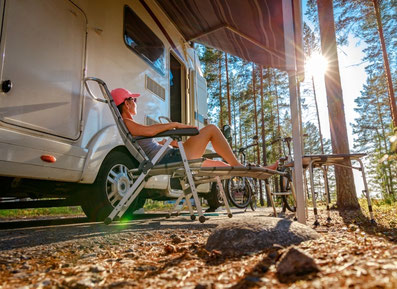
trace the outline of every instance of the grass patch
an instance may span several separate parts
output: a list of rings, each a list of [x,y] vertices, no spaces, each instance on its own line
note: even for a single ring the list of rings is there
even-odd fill
[[[0,210],[0,219],[11,218],[31,217],[40,216],[65,215],[74,215],[83,214],[83,212],[80,206],[73,206],[71,207],[60,207],[40,208],[20,209],[16,209]]]
[[[167,211],[171,209],[174,205],[174,203],[169,203],[166,201],[157,201],[149,199],[147,199],[144,206],[144,210],[157,211]]]

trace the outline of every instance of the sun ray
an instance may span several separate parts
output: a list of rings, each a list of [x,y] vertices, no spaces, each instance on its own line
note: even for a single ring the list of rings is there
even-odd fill
[[[310,57],[306,64],[306,69],[308,72],[310,76],[319,77],[323,77],[326,71],[328,66],[328,62],[327,59],[320,54],[315,54]]]

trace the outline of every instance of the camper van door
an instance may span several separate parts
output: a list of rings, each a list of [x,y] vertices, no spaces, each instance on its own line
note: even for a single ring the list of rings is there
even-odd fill
[[[207,93],[207,86],[205,78],[201,76],[197,70],[193,70],[190,77],[193,81],[191,88],[191,94],[194,98],[194,117],[200,129],[201,128],[208,124],[208,119],[207,112],[208,114]]]
[[[69,0],[21,0],[13,1],[5,1],[1,37],[1,80],[3,88],[0,98],[0,121],[16,128],[20,127],[68,139],[74,140],[79,138],[82,107],[82,83],[84,67],[86,32],[86,19],[82,11]]]

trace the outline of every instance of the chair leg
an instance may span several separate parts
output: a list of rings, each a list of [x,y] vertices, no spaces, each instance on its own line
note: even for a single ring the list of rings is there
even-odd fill
[[[308,195],[309,195],[307,179],[306,173],[307,169],[305,169],[304,172],[304,181],[305,187],[304,192],[304,196],[306,215],[306,220],[307,218],[309,213],[308,212]]]
[[[143,188],[146,182],[145,180],[146,174],[147,173],[142,173],[133,184],[132,186],[127,192],[117,205],[105,220],[104,223],[106,224],[110,224],[113,220],[117,220],[118,219],[123,215],[130,205],[136,198],[139,194]]]
[[[327,213],[327,222],[329,222],[331,221],[330,212],[330,206],[329,201],[330,201],[328,197],[329,195],[329,191],[327,177],[327,169],[325,167],[321,167],[321,168],[323,171],[324,184],[325,190],[326,203]]]
[[[312,199],[313,204],[313,208],[315,219],[314,225],[317,226],[319,225],[317,210],[316,202],[316,198],[314,188],[314,182],[313,177],[314,179],[313,172],[313,165],[312,167],[313,161],[311,161],[309,165],[310,183],[311,187]]]
[[[364,191],[366,195],[369,211],[371,220],[370,220],[372,224],[376,224],[376,222],[374,218],[373,213],[371,199],[370,197],[367,183],[364,168],[364,166],[361,160],[362,159],[357,159],[358,163],[359,162],[361,169],[364,186]]]
[[[195,220],[196,217],[195,217],[191,202],[190,201],[191,196],[192,198],[192,193],[191,193],[189,188],[190,188],[186,183],[184,179],[180,179],[180,183],[182,188],[183,188],[183,193],[182,198],[184,198],[190,214],[190,218],[193,220]]]
[[[181,201],[184,197],[184,194],[181,194],[175,202],[175,204],[170,210],[167,216],[167,218],[171,217],[174,211],[175,212],[176,212],[177,215],[181,210],[183,208],[183,204],[181,209],[177,209]]]
[[[182,159],[184,167],[187,177],[190,188],[191,191],[196,204],[196,208],[199,216],[199,221],[202,223],[206,222],[205,221],[205,217],[204,217],[202,209],[195,185],[191,171],[188,162],[185,151],[184,150],[182,141],[178,141],[178,145]]]
[[[194,214],[193,208],[190,200],[192,196],[192,193],[188,193],[190,194],[186,194],[185,197],[186,203],[188,207],[191,220],[195,221],[196,217]]]
[[[232,216],[232,212],[231,212],[229,204],[225,194],[223,186],[219,176],[216,177],[217,184],[221,194],[223,200],[226,208],[227,214],[228,212],[228,217],[231,218]]]

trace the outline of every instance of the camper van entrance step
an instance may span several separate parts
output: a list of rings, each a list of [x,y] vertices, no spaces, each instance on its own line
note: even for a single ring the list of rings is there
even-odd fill
[[[63,199],[56,199],[52,200],[45,200],[17,201],[19,200],[6,201],[0,202],[0,210],[3,209],[15,209],[36,208],[61,207],[66,206],[79,206],[82,204],[75,200]]]

